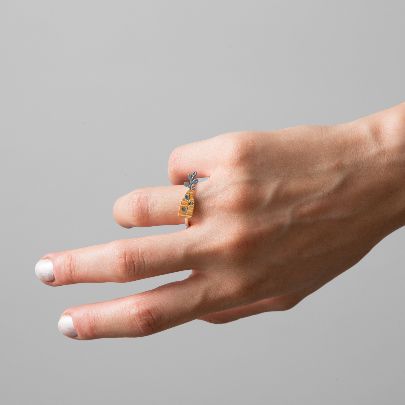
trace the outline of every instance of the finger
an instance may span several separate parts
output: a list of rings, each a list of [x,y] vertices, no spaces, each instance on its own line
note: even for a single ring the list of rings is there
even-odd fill
[[[36,275],[47,284],[55,286],[77,283],[92,282],[126,282],[187,269],[192,268],[199,256],[198,241],[195,231],[191,227],[174,233],[155,235],[132,239],[115,241],[110,243],[62,252],[48,254],[39,261],[36,267]]]
[[[215,169],[221,162],[225,147],[225,135],[220,135],[212,138],[183,145],[175,148],[170,155],[168,165],[168,174],[170,181],[174,184],[183,184],[187,179],[187,174],[197,170],[197,177],[210,177]]]
[[[179,204],[185,193],[186,189],[183,185],[174,185],[176,186],[152,187],[138,189],[130,193],[119,198],[114,205],[113,214],[115,219],[118,224],[125,227],[140,226],[171,225],[184,223],[184,218],[178,215]],[[195,198],[198,199],[198,207],[204,196],[204,191],[207,186],[207,182],[202,182],[198,184],[198,190]],[[195,213],[198,215],[198,208]]]
[[[79,306],[66,310],[59,321],[59,330],[67,336],[82,340],[118,337],[137,337],[149,335],[192,320],[201,315],[212,306],[209,301],[208,290],[203,277],[193,276],[184,280],[168,284],[147,292],[111,301]]]
[[[284,311],[292,308],[302,300],[306,295],[302,293],[269,298],[265,299],[249,304],[230,309],[209,314],[202,317],[199,319],[212,323],[226,323],[265,312],[274,311]]]

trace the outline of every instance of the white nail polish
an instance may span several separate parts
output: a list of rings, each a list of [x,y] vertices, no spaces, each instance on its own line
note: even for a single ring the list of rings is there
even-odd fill
[[[62,315],[59,320],[58,324],[58,328],[60,332],[66,336],[73,338],[78,336],[75,328],[74,327],[72,317],[69,315]]]
[[[56,280],[55,279],[53,271],[53,265],[51,261],[47,259],[43,259],[38,261],[35,267],[35,273],[38,279],[39,279],[44,282],[48,282]]]

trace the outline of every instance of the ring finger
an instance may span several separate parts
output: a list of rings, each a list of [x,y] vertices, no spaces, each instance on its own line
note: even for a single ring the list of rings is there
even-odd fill
[[[117,223],[122,226],[128,228],[136,226],[140,227],[160,225],[172,225],[184,223],[184,218],[177,215],[180,201],[185,194],[186,188],[182,185],[172,185],[174,186],[150,187],[138,189],[130,193],[119,198],[114,205],[113,212],[114,217]],[[197,184],[196,193],[196,210],[192,218],[197,218],[201,207],[200,203],[206,186],[206,182],[202,182]]]

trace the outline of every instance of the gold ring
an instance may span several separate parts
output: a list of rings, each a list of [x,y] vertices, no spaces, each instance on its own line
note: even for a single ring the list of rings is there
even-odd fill
[[[188,181],[184,182],[184,186],[188,188],[186,192],[180,202],[178,212],[178,216],[184,217],[185,221],[186,227],[190,226],[190,219],[193,214],[195,205],[194,201],[194,197],[195,187],[198,182],[197,176],[197,172],[195,171],[187,175]]]

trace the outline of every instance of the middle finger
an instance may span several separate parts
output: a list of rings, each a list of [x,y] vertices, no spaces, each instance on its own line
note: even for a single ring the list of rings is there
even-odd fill
[[[39,279],[49,285],[53,286],[89,282],[125,282],[190,269],[197,263],[200,252],[197,232],[191,228],[171,233],[117,241],[63,252],[51,253],[45,256],[37,263],[36,272]]]

